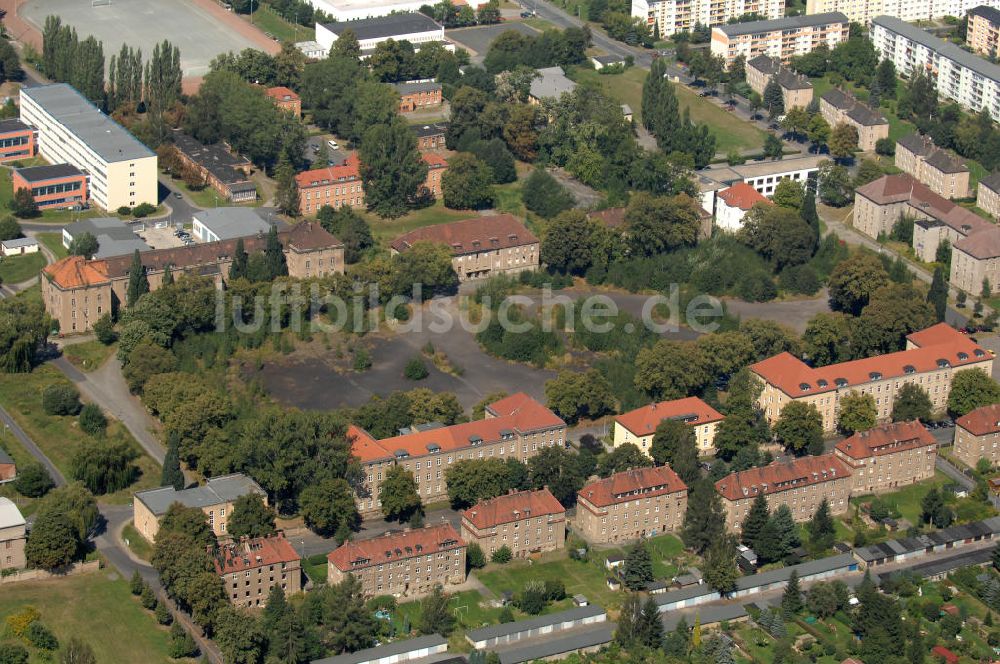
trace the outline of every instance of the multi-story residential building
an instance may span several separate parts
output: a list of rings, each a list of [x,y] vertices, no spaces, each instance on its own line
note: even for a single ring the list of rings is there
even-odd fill
[[[5,497],[0,497],[0,570],[19,569],[26,567],[25,547],[27,538],[26,523],[17,506],[9,499]]]
[[[423,152],[421,156],[428,168],[428,173],[425,179],[424,185],[431,194],[436,198],[440,198],[443,196],[442,181],[443,176],[447,169],[448,165],[447,158],[441,153]]]
[[[995,219],[1000,219],[1000,172],[993,173],[979,180],[977,188],[976,203],[977,207],[993,217]]]
[[[301,99],[299,95],[287,87],[281,86],[267,88],[265,92],[274,102],[277,107],[288,112],[298,119],[301,115]]]
[[[989,222],[967,209],[957,205],[935,193],[926,185],[906,174],[896,174],[883,177],[856,189],[854,216],[854,228],[873,238],[889,234],[894,224],[903,216],[915,219],[912,245],[918,258],[927,262],[935,261],[938,247],[945,239],[952,245],[971,234],[993,226]]]
[[[431,593],[435,587],[463,583],[466,578],[466,545],[452,525],[446,523],[417,529],[407,529],[402,532],[389,532],[378,538],[347,542],[328,554],[328,585],[338,584],[351,574],[360,581],[364,592],[368,596],[390,595],[411,598]]]
[[[835,431],[840,399],[846,394],[861,392],[875,397],[878,421],[886,421],[890,416],[894,401],[901,387],[908,383],[916,384],[929,394],[934,411],[940,412],[946,407],[954,372],[967,369],[981,369],[991,374],[993,357],[978,344],[945,323],[941,323],[907,336],[907,349],[902,351],[820,367],[812,367],[789,353],[785,352],[751,365],[750,369],[761,381],[764,387],[757,403],[770,423],[776,422],[784,406],[794,400],[814,405],[822,417],[824,431]]]
[[[157,156],[130,133],[104,114],[67,83],[22,88],[20,92],[20,120],[38,129],[38,152],[51,163],[69,163],[88,174],[90,198],[107,211],[147,203],[155,206],[158,202]]]
[[[732,473],[715,483],[716,490],[721,497],[728,529],[738,532],[757,495],[765,495],[771,511],[783,504],[788,506],[795,521],[802,522],[810,520],[823,500],[827,500],[832,514],[840,514],[848,509],[852,485],[851,470],[835,454],[826,454],[819,456],[805,456],[786,462],[776,461],[769,465]]]
[[[423,151],[443,150],[446,148],[445,137],[448,127],[448,123],[441,122],[422,125],[411,125],[410,127],[417,137],[418,143],[418,150]]]
[[[203,485],[185,489],[179,491],[170,486],[138,492],[134,496],[133,506],[135,527],[149,542],[154,542],[159,528],[160,520],[175,502],[187,507],[200,509],[205,513],[206,519],[217,537],[227,537],[227,524],[232,515],[234,503],[242,496],[253,494],[260,495],[266,503],[267,499],[266,492],[250,477],[238,473],[211,478]]]
[[[934,192],[945,198],[965,198],[970,195],[969,184],[969,168],[956,157],[945,150],[938,148],[930,137],[926,137],[917,133],[913,133],[898,140],[895,155],[895,166],[925,184]]]
[[[1000,404],[996,404],[978,408],[955,420],[954,448],[953,453],[958,459],[970,467],[975,467],[980,459],[986,459],[994,466],[1000,465]]]
[[[365,517],[380,514],[380,487],[385,473],[394,465],[399,465],[414,475],[422,501],[426,503],[446,499],[445,470],[454,463],[464,460],[491,458],[513,458],[525,462],[544,447],[564,445],[567,424],[550,410],[524,393],[517,393],[486,406],[484,419],[450,426],[427,424],[401,430],[399,435],[379,441],[359,427],[352,425],[347,430],[353,454],[362,463],[365,479],[357,488],[356,500],[359,510]]]
[[[996,285],[1000,283],[1000,227],[990,225],[990,227],[971,233],[953,244],[952,249],[952,260],[949,280],[953,286],[973,295],[979,295],[988,281],[992,293],[997,291]]]
[[[996,57],[1000,40],[1000,10],[994,7],[986,5],[980,5],[969,10],[967,16],[967,32],[966,41],[975,53]]]
[[[539,240],[520,221],[510,214],[501,214],[420,228],[396,238],[390,245],[392,255],[402,253],[418,242],[432,242],[446,245],[452,250],[453,266],[461,281],[487,278],[500,274],[515,275],[525,271],[537,270],[539,265]]]
[[[670,420],[679,421],[692,427],[699,454],[709,454],[714,452],[714,439],[718,423],[725,419],[722,414],[697,397],[688,397],[675,400],[649,404],[615,417],[613,445],[617,447],[626,443],[636,444],[648,456],[656,429],[663,421]]]
[[[239,607],[252,608],[266,606],[271,587],[280,586],[286,595],[297,594],[302,590],[301,577],[302,573],[300,556],[280,531],[276,535],[254,538],[243,537],[237,542],[229,542],[217,546],[212,554],[216,572],[222,579],[226,594],[231,603]]]
[[[887,119],[875,110],[857,100],[850,94],[842,90],[834,88],[823,94],[820,99],[820,111],[822,116],[832,128],[839,124],[844,123],[854,127],[858,133],[858,146],[860,150],[867,152],[874,151],[877,141],[883,138],[888,138],[889,130],[889,124]]]
[[[584,539],[592,543],[603,543],[629,541],[677,530],[681,527],[687,506],[687,486],[668,465],[658,467],[637,468],[621,472],[585,485],[578,493],[577,511],[574,523],[576,529]]]
[[[785,11],[785,0],[632,0],[631,15],[646,21],[651,33],[658,33],[661,38],[665,39],[679,32],[690,31],[697,25],[712,26],[721,25],[733,18],[737,18],[749,13],[765,16],[769,19],[777,19],[783,16]]]
[[[715,203],[715,218],[716,226],[721,229],[734,232],[739,231],[743,226],[743,218],[755,205],[772,205],[772,202],[750,185],[744,182],[738,182],[730,187],[718,192]]]
[[[487,556],[506,545],[515,557],[526,557],[530,554],[556,550],[564,547],[566,524],[565,509],[546,487],[540,490],[514,492],[478,503],[462,513],[461,534],[467,544],[476,543]]]
[[[92,260],[77,256],[69,256],[43,268],[41,283],[42,296],[47,312],[59,324],[62,334],[86,333],[103,314],[124,308],[132,256],[125,255]],[[246,253],[264,251],[266,236],[255,235],[248,237],[174,248],[151,250],[140,255],[152,291],[160,287],[165,270],[169,265],[174,275],[185,272],[211,277],[220,288],[227,278],[237,244],[242,238]],[[344,245],[315,222],[303,222],[277,234],[287,261],[289,275],[296,278],[321,277],[328,274],[344,272]]]
[[[16,168],[12,169],[12,190],[16,192],[21,189],[28,189],[39,209],[81,209],[87,204],[88,196],[87,186],[88,176],[77,168],[69,164],[57,164],[57,165]]]
[[[351,30],[359,42],[362,60],[368,58],[374,51],[378,44],[389,40],[410,42],[416,49],[427,43],[438,43],[448,50],[454,51],[454,44],[445,38],[444,27],[428,17],[415,10],[407,13],[396,13],[355,20],[346,20],[330,23],[316,23],[315,30],[316,41],[323,50],[325,57],[334,43],[345,30]]]
[[[774,79],[782,90],[783,104],[785,110],[797,107],[804,108],[813,100],[813,87],[808,78],[793,71],[783,66],[780,60],[766,55],[759,55],[748,60],[745,66],[746,79],[750,88],[762,96],[769,82]]]
[[[35,156],[37,147],[37,138],[35,129],[14,117],[9,119],[0,120],[0,163],[25,159]]]
[[[1000,67],[951,43],[933,36],[921,29],[893,16],[883,15],[875,18],[872,22],[871,37],[879,58],[893,61],[898,74],[909,77],[917,70],[927,73],[935,83],[939,98],[953,101],[976,114],[984,109],[996,120],[1000,118]]]
[[[440,106],[442,102],[442,85],[434,81],[412,81],[394,84],[394,87],[399,97],[399,113],[407,113],[431,107]]]
[[[249,178],[253,171],[252,164],[248,159],[234,153],[223,143],[207,145],[178,130],[174,130],[173,137],[172,155],[185,167],[192,170],[226,200],[238,203],[247,202],[256,200],[256,186]],[[162,148],[168,150],[172,148]]]
[[[810,14],[835,11],[840,11],[847,15],[850,21],[868,25],[876,16],[887,15],[897,17],[904,21],[913,22],[924,20],[932,20],[948,16],[960,17],[978,4],[982,4],[982,0],[947,0],[943,2],[937,0],[807,0],[805,13]],[[986,0],[991,3],[996,0]]]
[[[712,55],[724,58],[727,68],[739,55],[749,60],[759,55],[766,55],[787,63],[792,57],[807,54],[822,45],[832,49],[849,37],[849,22],[846,16],[839,12],[821,14],[785,17],[761,21],[721,25],[712,29],[710,50]]]
[[[855,434],[837,443],[833,452],[850,468],[853,481],[852,493],[856,495],[886,492],[933,477],[935,472],[936,450],[936,440],[918,420],[907,422],[888,423]]]

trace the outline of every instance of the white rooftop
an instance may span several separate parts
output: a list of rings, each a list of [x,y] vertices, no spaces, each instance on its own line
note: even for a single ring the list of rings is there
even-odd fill
[[[24,247],[37,246],[37,242],[34,238],[27,237],[23,238],[19,238],[1,241],[2,246],[10,249]]]
[[[16,505],[9,499],[5,497],[0,497],[0,529],[22,526],[25,526],[25,521]]]

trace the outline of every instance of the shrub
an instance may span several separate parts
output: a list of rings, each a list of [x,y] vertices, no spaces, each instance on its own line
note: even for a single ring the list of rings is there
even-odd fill
[[[117,214],[121,216],[127,216],[131,214],[131,208],[123,205],[117,209]]]
[[[511,550],[508,546],[504,545],[492,553],[491,558],[491,562],[499,564],[505,564],[511,561],[513,556]]]
[[[751,302],[765,302],[774,299],[777,295],[777,289],[771,276],[765,272],[760,271],[747,274],[741,279],[737,287],[737,294],[741,299]]]
[[[43,409],[46,414],[63,416],[76,415],[80,412],[82,405],[80,401],[78,389],[71,385],[52,385],[45,389],[43,393],[42,402]]]
[[[887,138],[883,138],[876,141],[875,150],[877,154],[885,156],[894,156],[896,144],[892,139]]]
[[[428,377],[429,372],[422,359],[418,357],[414,357],[407,362],[404,371],[404,375],[407,379],[416,381],[418,380],[422,380]]]
[[[158,604],[158,601],[154,592],[151,586],[147,584],[145,584],[140,595],[140,602],[143,607],[148,610],[155,610]]]
[[[355,352],[353,367],[355,371],[360,372],[371,368],[372,364],[371,356],[366,349],[360,349]]]
[[[548,601],[560,601],[566,597],[566,591],[563,581],[558,579],[551,579],[544,582],[544,587],[545,595]]]
[[[117,340],[117,335],[113,328],[113,323],[109,314],[104,314],[94,323],[93,330],[99,342],[105,345],[109,345],[113,343]]]
[[[93,436],[103,435],[106,431],[108,423],[107,419],[99,407],[94,404],[87,404],[80,410],[79,420],[81,428],[83,431]]]
[[[143,218],[156,211],[156,206],[149,203],[144,202],[137,206],[132,209],[132,215],[137,218]]]
[[[38,498],[43,496],[55,486],[54,482],[45,467],[40,462],[32,461],[18,468],[18,474],[13,483],[15,490],[22,495],[31,498]]]
[[[35,647],[44,650],[55,651],[59,646],[59,642],[55,635],[41,622],[35,621],[30,624],[26,631],[25,635],[29,643]]]
[[[173,622],[173,618],[166,604],[159,602],[154,612],[158,624],[163,625],[169,625]]]
[[[789,267],[782,271],[779,277],[779,283],[782,290],[790,293],[808,295],[813,295],[819,291],[821,284],[818,276],[814,268],[809,265],[798,265]]]

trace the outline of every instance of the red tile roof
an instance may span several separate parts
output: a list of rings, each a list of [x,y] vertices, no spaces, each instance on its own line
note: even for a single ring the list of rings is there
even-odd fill
[[[107,272],[107,263],[103,260],[88,260],[80,256],[68,256],[44,268],[42,272],[53,283],[63,289],[77,288],[108,283],[110,279]],[[129,256],[129,261],[133,257]]]
[[[719,192],[718,196],[725,202],[728,207],[738,207],[745,211],[749,211],[754,205],[759,203],[772,204],[770,201],[750,185],[744,182],[739,182],[728,188]]]
[[[1000,432],[1000,404],[995,404],[981,407],[974,410],[956,420],[956,424],[966,430],[973,435],[978,436]]]
[[[940,657],[949,664],[954,664],[959,661],[959,657],[951,651],[944,647],[939,645],[936,645],[931,650],[932,653]]]
[[[597,221],[606,227],[612,229],[616,229],[625,226],[625,207],[614,207],[602,210],[594,211],[587,214],[587,217]]]
[[[340,182],[350,182],[360,180],[359,161],[356,153],[352,153],[347,159],[346,164],[305,171],[296,175],[296,181],[300,189],[304,189],[319,186],[323,186]]]
[[[860,459],[902,452],[917,448],[937,445],[935,439],[918,420],[907,422],[900,422],[882,425],[866,431],[859,432],[837,443],[836,449],[851,458]]]
[[[490,405],[487,410],[491,417],[471,422],[423,430],[379,440],[375,439],[363,429],[353,425],[348,428],[347,434],[352,443],[352,452],[362,463],[395,458],[397,454],[405,456],[422,456],[431,453],[452,451],[478,445],[498,442],[506,435],[565,427],[565,422],[547,408],[524,393],[518,393]]]
[[[275,86],[277,87],[266,88],[266,94],[272,98],[281,101],[299,100],[299,96],[295,92],[288,88],[283,86]]]
[[[658,467],[649,467],[632,469],[618,473],[585,485],[578,493],[579,497],[598,507],[604,507],[632,499],[637,495],[644,497],[650,497],[679,492],[687,490],[687,486],[668,465]]]
[[[750,369],[771,384],[793,398],[866,384],[872,381],[937,370],[940,360],[955,368],[962,368],[993,359],[979,345],[943,323],[908,336],[909,341],[922,340],[927,344],[908,350],[816,368],[811,367],[789,353],[785,352],[752,365]]]
[[[488,529],[498,525],[535,517],[551,515],[565,515],[565,509],[547,488],[534,491],[524,491],[511,493],[478,503],[463,513],[463,518],[478,529]]]
[[[463,548],[467,545],[449,523],[401,532],[389,533],[383,536],[366,540],[348,542],[328,554],[327,561],[343,572],[347,572],[393,561]]]
[[[217,574],[221,575],[283,563],[298,561],[300,557],[291,544],[287,541],[281,532],[274,536],[241,540],[219,546],[215,551],[214,562]]]
[[[698,397],[688,397],[681,399],[650,404],[615,417],[615,421],[623,426],[635,436],[645,436],[653,434],[660,423],[668,419],[677,419],[693,426],[722,420],[724,416]]]
[[[434,169],[447,168],[448,164],[447,158],[441,154],[429,152],[424,152],[420,155],[430,169]]]
[[[500,214],[420,228],[396,238],[391,244],[392,248],[399,252],[404,251],[418,241],[427,241],[449,245],[454,255],[474,253],[486,250],[496,250],[535,244],[540,241],[518,219],[509,214]]]
[[[762,494],[769,495],[783,491],[851,476],[849,468],[833,454],[825,454],[820,456],[806,456],[787,462],[776,461],[767,466],[753,468],[731,474],[716,482],[716,489],[723,498],[730,500],[737,500]]]

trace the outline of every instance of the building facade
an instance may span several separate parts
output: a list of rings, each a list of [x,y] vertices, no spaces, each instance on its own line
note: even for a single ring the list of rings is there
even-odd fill
[[[630,469],[587,484],[578,493],[577,511],[574,520],[575,530],[590,543],[624,542],[676,531],[681,527],[687,507],[687,486],[668,465],[658,467]]]
[[[466,544],[450,524],[441,524],[418,529],[406,529],[402,532],[389,532],[380,537],[366,540],[350,541],[328,554],[328,585],[335,585],[351,574],[360,581],[365,594],[369,596],[390,595],[400,598],[415,598],[431,593],[435,587],[463,583],[466,578]]]
[[[178,130],[174,130],[173,137],[172,155],[185,167],[192,170],[226,200],[238,203],[256,201],[256,185],[248,178],[253,172],[252,163],[246,158],[236,154],[223,143],[206,145]]]
[[[17,475],[16,465],[12,457],[7,452],[0,448],[0,484],[9,482],[15,479]]]
[[[785,11],[785,0],[631,0],[631,16],[646,21],[651,33],[658,32],[661,39],[665,39],[679,32],[692,31],[696,25],[714,26],[723,24],[732,18],[736,18],[749,13],[755,13],[771,19],[777,19],[783,16]]]
[[[227,537],[227,526],[233,511],[233,506],[237,499],[245,495],[256,494],[261,496],[266,504],[267,498],[266,492],[250,477],[238,473],[208,479],[206,484],[178,491],[171,486],[167,486],[135,493],[133,502],[135,527],[149,542],[154,542],[159,528],[160,520],[174,502],[184,506],[201,509],[205,513],[206,519],[217,537]]]
[[[952,260],[949,280],[953,286],[978,297],[987,281],[992,291],[996,292],[996,284],[1000,284],[1000,228],[990,225],[990,227],[971,233],[958,241],[952,247]]]
[[[772,205],[771,201],[761,194],[752,186],[743,182],[739,182],[730,187],[718,192],[716,202],[715,222],[717,227],[726,231],[735,232],[743,228],[743,217],[756,205]]]
[[[840,399],[846,394],[857,392],[869,394],[875,399],[878,421],[888,421],[896,396],[904,384],[913,383],[925,390],[930,397],[934,411],[941,412],[946,406],[954,372],[967,369],[981,369],[991,374],[993,357],[978,344],[948,325],[941,323],[907,336],[907,350],[820,367],[811,367],[789,353],[785,352],[752,365],[750,369],[759,379],[763,387],[758,404],[768,421],[774,424],[787,402],[796,401],[814,405],[822,417],[824,430],[832,432],[836,428]]]
[[[760,21],[721,25],[712,29],[710,50],[713,56],[724,58],[727,68],[739,55],[749,60],[759,55],[766,55],[786,63],[793,57],[809,53],[822,45],[832,49],[849,37],[849,21],[845,15],[839,12],[778,18]]]
[[[427,108],[440,106],[442,102],[442,84],[432,81],[413,81],[411,82],[398,83],[393,86],[399,96],[399,113],[408,113]]]
[[[462,515],[461,534],[467,544],[477,543],[487,557],[506,545],[515,557],[526,557],[531,554],[562,549],[565,545],[566,518],[565,509],[546,488],[539,490],[514,492],[481,502],[466,510]]]
[[[852,126],[857,130],[859,139],[858,144],[859,149],[866,152],[874,151],[878,140],[889,137],[889,121],[879,113],[868,106],[860,102],[847,92],[834,88],[823,94],[820,99],[820,111],[822,116],[832,128],[842,123]]]
[[[936,440],[918,420],[907,422],[888,423],[863,432],[859,432],[837,443],[834,452],[850,469],[853,480],[852,492],[856,495],[887,492],[931,478],[935,474]]]
[[[485,409],[485,419],[448,426],[423,425],[402,430],[399,435],[379,441],[358,426],[350,425],[347,433],[354,455],[362,463],[365,479],[357,488],[356,500],[359,510],[365,517],[379,515],[381,503],[378,497],[382,480],[388,469],[398,464],[414,475],[422,502],[427,503],[447,499],[447,486],[444,478],[446,469],[454,463],[464,460],[492,458],[513,458],[525,462],[547,446],[563,446],[567,424],[550,410],[524,393],[517,393],[491,404]]]
[[[1000,405],[991,405],[976,409],[955,420],[954,455],[961,461],[973,469],[980,459],[986,459],[994,466],[1000,465]]]
[[[987,56],[996,56],[998,47],[1000,43],[1000,10],[988,5],[980,5],[969,10],[967,15],[968,19],[966,41],[973,51],[979,54]]]
[[[429,242],[446,245],[452,250],[452,263],[460,281],[483,279],[500,274],[515,275],[525,271],[537,270],[539,266],[539,240],[520,221],[510,214],[501,214],[420,228],[398,237],[389,245],[393,255],[404,252],[418,242]]]
[[[266,93],[274,102],[277,107],[289,113],[297,118],[301,117],[301,99],[298,94],[286,87],[282,86],[271,87],[266,89]]]
[[[286,595],[296,594],[302,591],[302,573],[300,556],[281,532],[274,535],[256,538],[243,537],[237,542],[230,542],[217,546],[212,553],[216,572],[222,580],[226,594],[232,604],[238,607],[255,608],[266,606],[270,591],[275,586],[280,586]]]
[[[86,206],[88,198],[87,184],[89,179],[86,174],[70,164],[60,164],[49,166],[41,166],[12,169],[12,190],[16,192],[21,189],[28,189],[39,209],[61,209],[65,208],[80,209]]]
[[[16,570],[25,568],[27,564],[25,553],[25,548],[27,536],[26,522],[16,505],[6,497],[0,497],[0,570]]]
[[[813,99],[813,87],[808,78],[784,67],[780,60],[766,55],[760,55],[748,60],[745,66],[746,80],[750,88],[762,96],[769,82],[774,79],[782,90],[783,105],[785,110],[793,108],[806,108]]]
[[[89,191],[92,201],[108,211],[121,207],[134,207],[143,203],[158,205],[157,156],[126,130],[101,112],[67,83],[22,88],[20,92],[20,120],[38,129],[38,151],[48,162],[70,164],[89,175]]]
[[[788,506],[796,523],[808,521],[825,498],[833,515],[840,514],[848,509],[852,485],[851,470],[832,453],[819,456],[808,456],[796,458],[789,462],[774,462],[770,465],[733,473],[716,482],[715,487],[721,498],[726,517],[727,528],[738,533],[752,504],[758,495],[765,495],[771,511],[783,504]]]
[[[969,197],[969,168],[956,157],[937,147],[931,138],[914,133],[898,140],[895,155],[895,165],[904,172],[911,175],[942,197],[951,199]]]
[[[442,150],[446,149],[445,137],[448,127],[448,123],[431,123],[423,125],[411,125],[410,127],[417,137],[418,143],[418,149],[422,152],[427,151]]]
[[[948,16],[961,17],[972,8],[983,3],[983,0],[947,0],[943,1],[933,0],[807,0],[805,13],[810,14],[835,11],[843,12],[851,21],[867,25],[876,17],[883,15],[893,16],[907,22],[938,19]],[[984,0],[989,4],[996,0]],[[972,26],[970,19],[970,31]]]
[[[328,53],[333,44],[345,30],[349,29],[355,34],[360,46],[362,59],[369,57],[374,51],[378,44],[391,39],[395,41],[407,41],[418,49],[425,43],[439,43],[449,50],[454,50],[454,45],[445,38],[444,27],[415,9],[411,12],[390,14],[330,23],[316,23],[315,30],[316,42]]]
[[[0,163],[30,158],[36,156],[37,144],[36,131],[30,126],[18,119],[10,119],[0,120]]]
[[[698,397],[688,397],[681,399],[650,404],[615,417],[613,445],[617,447],[626,443],[636,444],[645,454],[649,455],[654,435],[659,424],[667,420],[674,420],[689,425],[693,430],[699,454],[704,455],[714,453],[714,438],[718,425],[725,417]]]
[[[977,188],[976,205],[995,219],[1000,218],[1000,173],[993,173],[979,180]]]

